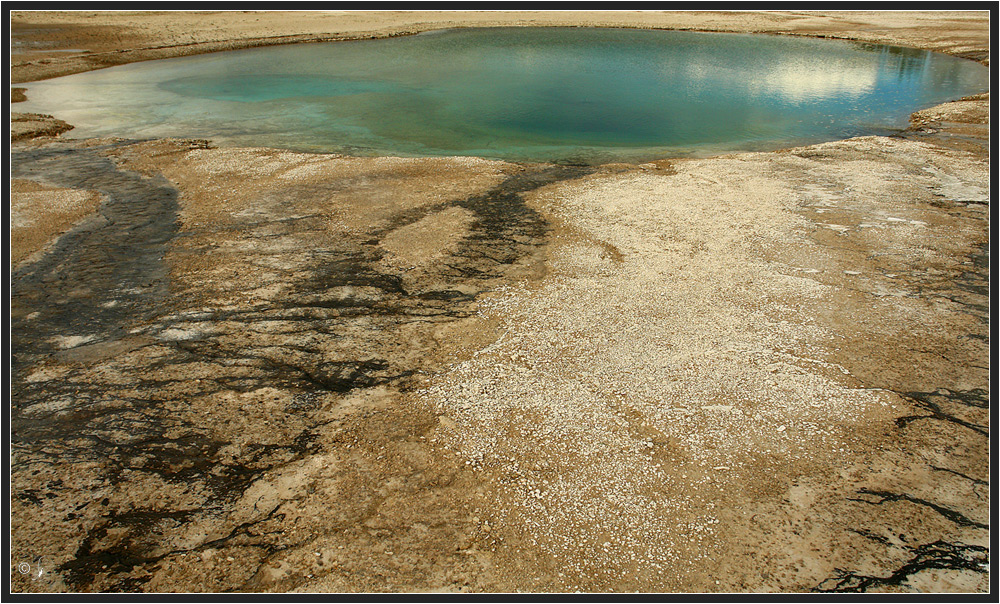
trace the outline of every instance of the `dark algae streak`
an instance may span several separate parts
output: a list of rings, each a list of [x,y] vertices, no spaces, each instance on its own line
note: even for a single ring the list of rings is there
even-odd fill
[[[79,534],[73,551],[43,556],[64,560],[54,568],[72,590],[139,591],[168,557],[238,546],[253,566],[297,543],[283,531],[281,504],[254,510],[247,521],[227,520],[249,487],[275,468],[323,452],[316,431],[330,424],[329,413],[343,397],[381,387],[405,390],[422,367],[419,354],[368,354],[388,339],[408,347],[398,330],[409,323],[436,325],[473,316],[476,298],[543,242],[549,229],[543,217],[526,206],[521,194],[558,180],[583,176],[590,168],[567,166],[526,167],[485,193],[398,214],[388,224],[349,240],[331,241],[308,251],[313,261],[307,276],[287,283],[286,292],[263,305],[249,300],[235,307],[209,308],[174,287],[166,257],[171,244],[186,236],[178,222],[179,192],[160,175],[142,175],[117,166],[105,153],[127,150],[133,140],[88,147],[61,143],[12,153],[12,176],[64,187],[98,190],[107,196],[98,214],[67,233],[43,257],[16,270],[12,276],[12,399],[13,497],[36,508],[56,497],[60,512],[48,520],[58,530]],[[452,255],[433,267],[435,288],[410,292],[400,276],[380,269],[380,240],[389,232],[453,205],[474,214],[471,230]],[[281,405],[239,428],[221,429],[212,422],[239,423],[213,402],[275,391]],[[248,223],[240,231],[254,241],[267,241],[254,230],[280,227],[285,233],[311,227],[310,216]],[[324,291],[377,291],[375,296],[323,297]],[[170,493],[167,501],[128,496],[131,487],[138,493]],[[318,343],[331,341],[346,355],[334,355]],[[235,589],[254,575],[250,573],[221,587]],[[202,524],[206,527],[201,538],[184,537]],[[59,379],[39,379],[39,374],[59,370]],[[283,332],[269,332],[267,326],[281,324]],[[173,337],[179,329],[196,335]]]

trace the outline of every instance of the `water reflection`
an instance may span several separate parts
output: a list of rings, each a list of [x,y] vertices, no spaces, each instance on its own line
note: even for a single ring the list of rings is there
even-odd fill
[[[632,30],[514,29],[456,30],[394,39],[275,47],[134,64],[29,85],[30,111],[54,114],[78,126],[73,135],[171,136],[208,137],[223,143],[277,146],[303,150],[392,154],[467,154],[513,159],[546,160],[585,156],[634,158],[774,147],[902,128],[913,110],[987,89],[987,70],[982,65],[928,52],[867,44],[773,36]]]

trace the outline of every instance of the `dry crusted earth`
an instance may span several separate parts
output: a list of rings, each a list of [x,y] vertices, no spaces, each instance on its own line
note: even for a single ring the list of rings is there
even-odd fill
[[[12,566],[27,560],[32,574],[11,573],[13,591],[333,591],[514,590],[773,591],[984,591],[988,589],[988,165],[983,152],[982,101],[925,112],[910,137],[855,139],[777,152],[600,168],[511,164],[475,159],[364,159],[252,149],[214,149],[202,141],[35,140],[12,147],[13,190],[32,195],[32,220],[70,231],[12,268]]]

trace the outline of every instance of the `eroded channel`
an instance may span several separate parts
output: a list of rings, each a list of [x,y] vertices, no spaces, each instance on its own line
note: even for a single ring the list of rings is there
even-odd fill
[[[343,445],[342,425],[371,413],[357,400],[406,390],[415,376],[444,362],[437,334],[450,323],[474,318],[477,297],[511,272],[530,266],[549,229],[540,215],[525,206],[520,194],[557,180],[581,176],[590,169],[570,166],[500,166],[492,184],[459,196],[448,193],[415,203],[401,203],[374,218],[343,215],[334,198],[388,180],[406,185],[422,176],[411,161],[386,169],[364,159],[358,173],[268,189],[249,176],[242,180],[243,210],[220,198],[217,218],[200,224],[184,206],[205,202],[194,186],[176,187],[187,153],[213,153],[198,142],[142,143],[121,141],[95,146],[60,143],[12,153],[13,176],[62,187],[98,190],[108,196],[98,215],[77,226],[41,259],[14,272],[12,300],[13,552],[46,572],[34,578],[29,589],[134,590],[177,588],[177,577],[163,572],[169,561],[226,549],[241,571],[192,579],[195,590],[261,589],[263,564],[275,553],[300,544],[282,505],[315,495],[315,506],[328,507],[314,486],[289,486],[281,499],[250,500],[253,488],[282,467],[320,457]],[[392,261],[390,239],[412,231],[424,238],[453,241],[429,256]],[[280,157],[288,170],[323,158],[292,154]],[[143,162],[156,161],[175,177],[169,180]],[[362,505],[339,493],[332,505]],[[186,177],[208,187],[212,180],[188,172]],[[327,531],[343,531],[341,524],[328,522]],[[330,230],[353,219],[351,229]]]

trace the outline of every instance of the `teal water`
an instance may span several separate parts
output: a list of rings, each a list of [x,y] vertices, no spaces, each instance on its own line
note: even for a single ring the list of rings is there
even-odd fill
[[[212,138],[217,144],[259,146],[365,155],[472,155],[519,161],[633,161],[672,156],[699,156],[731,151],[769,149],[869,134],[881,134],[905,128],[913,111],[988,89],[988,69],[976,63],[936,53],[881,45],[777,36],[586,28],[493,28],[441,31],[390,39],[279,46],[132,64],[28,84],[29,102],[21,110],[52,114],[77,126],[67,136],[185,137]]]

